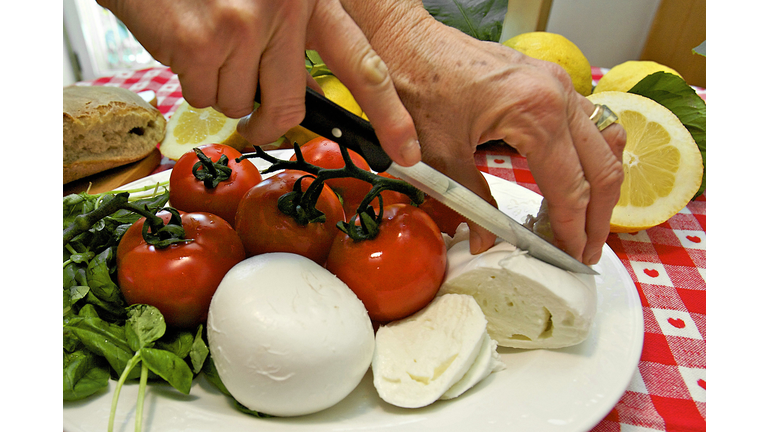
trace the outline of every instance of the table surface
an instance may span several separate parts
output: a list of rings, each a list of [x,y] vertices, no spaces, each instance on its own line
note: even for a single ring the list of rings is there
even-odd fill
[[[610,234],[607,243],[625,266],[639,293],[644,315],[644,343],[640,360],[628,388],[618,403],[592,431],[599,432],[626,430],[641,431],[704,431],[706,427],[706,193],[688,204],[684,209],[663,224],[637,233]],[[157,107],[168,120],[183,100],[178,78],[168,68],[152,68],[79,83],[77,85],[99,85],[124,87],[133,91],[153,90],[157,96]],[[493,143],[479,146],[474,160],[480,170],[540,193],[528,167],[526,159],[509,146]],[[170,169],[174,162],[164,158],[154,172]],[[592,67],[593,83],[607,70]],[[700,95],[706,99],[706,89],[695,88]]]

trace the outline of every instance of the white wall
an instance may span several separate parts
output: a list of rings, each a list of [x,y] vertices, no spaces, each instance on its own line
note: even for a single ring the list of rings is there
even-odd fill
[[[640,57],[659,4],[661,0],[554,0],[548,22],[547,31],[561,34],[570,40],[580,48],[592,66],[604,67],[608,68],[628,60],[636,60]]]

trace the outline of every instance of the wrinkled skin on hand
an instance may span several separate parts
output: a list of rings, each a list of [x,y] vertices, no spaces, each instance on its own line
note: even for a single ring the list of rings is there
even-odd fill
[[[360,29],[336,0],[134,0],[130,1],[98,0],[99,4],[111,10],[128,28],[153,57],[178,74],[184,97],[192,107],[202,108],[211,106],[231,118],[245,117],[237,129],[251,144],[261,145],[273,142],[303,119],[305,87],[309,85],[320,90],[305,70],[304,49],[315,49],[339,78],[350,90],[371,121],[384,148],[393,160],[408,167],[420,160],[420,151],[412,119],[399,100],[386,66],[370,45]],[[261,88],[261,105],[254,111],[254,101],[257,85]]]
[[[489,201],[494,202],[489,189],[474,163],[475,146],[490,140],[503,140],[526,157],[531,171],[546,200],[555,245],[586,264],[597,263],[609,231],[610,216],[619,196],[623,173],[621,158],[626,139],[624,129],[616,123],[601,133],[588,118],[595,106],[575,91],[566,72],[555,64],[533,59],[498,43],[479,41],[433,20],[417,0],[382,0],[375,9],[361,0],[342,0],[345,5],[389,67],[399,95],[415,121],[425,162],[465,185]],[[470,249],[476,253],[489,249],[496,236],[471,224]],[[380,10],[388,7],[388,14],[382,14]],[[374,27],[364,24],[379,21]]]

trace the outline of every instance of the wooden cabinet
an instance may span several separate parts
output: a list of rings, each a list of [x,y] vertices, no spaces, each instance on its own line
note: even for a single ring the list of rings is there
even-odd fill
[[[640,59],[645,60],[652,60],[670,67],[678,71],[690,85],[706,87],[706,58],[691,51],[706,40],[706,0],[662,0],[659,6]]]

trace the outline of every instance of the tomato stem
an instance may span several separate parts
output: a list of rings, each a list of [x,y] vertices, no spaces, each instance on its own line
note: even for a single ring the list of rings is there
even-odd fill
[[[293,191],[287,193],[281,196],[278,200],[278,209],[283,213],[292,217],[299,225],[306,225],[310,223],[323,223],[327,220],[325,214],[315,207],[323,189],[324,183],[313,180],[306,192],[302,192],[301,185],[303,179],[309,177],[315,179],[310,174],[299,178],[294,184]]]
[[[222,181],[228,180],[231,176],[232,170],[228,165],[229,159],[225,154],[222,154],[218,161],[214,162],[198,148],[195,146],[194,150],[199,160],[192,167],[192,175],[198,180],[203,181],[206,188],[214,188]]]
[[[294,142],[294,150],[296,157],[296,161],[284,160],[274,157],[257,146],[255,152],[244,154],[236,159],[238,163],[247,158],[260,158],[270,163],[270,167],[261,172],[265,174],[286,169],[300,170],[314,175],[315,179],[304,194],[318,192],[314,200],[308,199],[302,201],[302,205],[316,202],[324,182],[330,179],[341,178],[353,178],[365,181],[373,185],[356,210],[356,215],[351,218],[353,226],[355,218],[359,215],[363,228],[339,228],[346,232],[363,230],[359,233],[360,239],[375,237],[381,218],[375,216],[375,211],[368,205],[378,196],[381,209],[383,201],[380,194],[386,190],[390,190],[402,193],[408,196],[415,205],[421,204],[424,200],[425,196],[422,191],[402,180],[384,177],[355,165],[346,147],[339,145],[340,151],[345,164],[343,168],[332,169],[319,167],[309,163],[304,159],[299,145]],[[291,202],[295,202],[293,197],[290,197]],[[288,208],[286,203],[283,208]],[[304,211],[309,207],[303,207]]]

